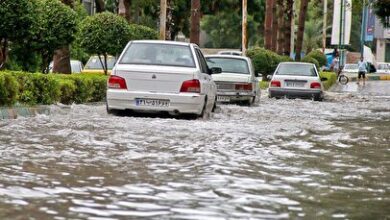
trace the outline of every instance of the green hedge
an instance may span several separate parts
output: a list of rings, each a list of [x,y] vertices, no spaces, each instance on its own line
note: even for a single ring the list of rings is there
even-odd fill
[[[327,90],[335,83],[336,83],[337,79],[336,73],[332,72],[321,72],[320,75],[321,78],[326,78],[327,80],[322,82],[326,91]]]
[[[10,71],[4,71],[0,73],[0,106],[7,105],[11,105],[17,102],[22,104],[31,105],[41,104],[48,105],[56,103],[61,103],[66,104],[104,101],[105,96],[107,76],[98,74],[74,74],[70,75],[56,74],[45,74]]]
[[[327,59],[325,55],[321,51],[317,50],[314,50],[312,51],[305,56],[305,57],[309,57],[313,58],[318,61],[320,67],[325,66],[326,66],[327,62]]]
[[[263,48],[255,48],[247,50],[246,55],[252,60],[256,73],[260,73],[263,75],[263,79],[266,80],[266,76],[273,73],[280,62],[292,61],[290,57],[285,56],[281,56],[269,50],[267,50]]]
[[[309,56],[305,56],[305,57],[301,59],[301,62],[305,62],[315,64],[318,70],[320,71],[320,65],[318,61],[314,58]]]

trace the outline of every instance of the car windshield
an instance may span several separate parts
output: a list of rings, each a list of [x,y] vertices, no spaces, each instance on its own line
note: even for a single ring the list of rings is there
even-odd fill
[[[128,49],[125,52],[120,62],[122,64],[134,64],[149,65],[172,66],[191,67],[195,67],[195,63],[189,46],[181,45],[164,44],[162,43],[159,44],[155,43],[132,43]]]
[[[222,72],[234,73],[243,74],[250,74],[247,61],[242,59],[228,58],[223,58],[217,57],[219,58],[213,57],[209,57],[207,58],[206,58],[209,68],[215,67],[219,67],[222,68]]]
[[[379,64],[377,69],[380,70],[390,70],[390,65],[386,64]]]
[[[356,64],[345,64],[345,65],[344,69],[351,70],[353,70],[358,69],[358,65]]]
[[[314,65],[310,64],[299,64],[287,63],[283,63],[285,64],[280,64],[275,74],[276,75],[287,75],[306,76],[317,76],[316,69],[315,71]]]
[[[94,56],[90,58],[85,66],[85,69],[91,69],[98,70],[102,70],[103,68],[99,59],[98,56]],[[114,67],[116,61],[115,57],[113,57],[109,56],[108,58],[107,56],[107,69],[110,70]],[[102,58],[102,62],[104,62],[103,56]]]

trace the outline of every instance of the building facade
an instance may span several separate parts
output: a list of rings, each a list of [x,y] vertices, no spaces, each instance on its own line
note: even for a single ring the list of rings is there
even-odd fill
[[[376,61],[379,62],[390,62],[390,28],[384,28],[382,24],[380,23],[379,19],[375,19],[375,29],[376,49]]]

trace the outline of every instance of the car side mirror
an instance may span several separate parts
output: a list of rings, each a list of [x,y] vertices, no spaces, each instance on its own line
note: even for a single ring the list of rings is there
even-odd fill
[[[259,77],[260,74],[255,72],[255,77]]]
[[[267,80],[271,80],[272,79],[272,75],[267,75]]]
[[[222,68],[218,67],[212,67],[210,70],[211,74],[218,74],[222,73]]]
[[[329,80],[325,77],[321,77],[321,79],[320,77],[321,81],[325,81]]]

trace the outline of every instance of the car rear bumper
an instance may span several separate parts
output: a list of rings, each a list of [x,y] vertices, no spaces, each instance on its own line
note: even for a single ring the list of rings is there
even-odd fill
[[[216,99],[220,102],[232,102],[245,101],[249,101],[253,99],[254,96],[255,98],[255,93],[253,92],[244,92],[240,91],[236,92],[230,91],[217,91],[217,97],[228,98],[226,99],[230,101],[223,101]]]
[[[203,109],[205,99],[205,95],[201,94],[191,93],[154,93],[148,92],[126,91],[122,90],[108,89],[107,92],[107,105],[108,109],[113,110],[131,110],[143,112],[167,112],[171,114],[196,114],[200,115]],[[136,99],[148,99],[165,100],[169,100],[169,106],[141,106],[136,104]]]
[[[295,89],[275,88],[269,88],[269,96],[272,97],[283,97],[302,98],[311,98],[322,99],[323,97],[323,92],[324,91],[316,89],[318,90],[311,89],[313,90]]]

